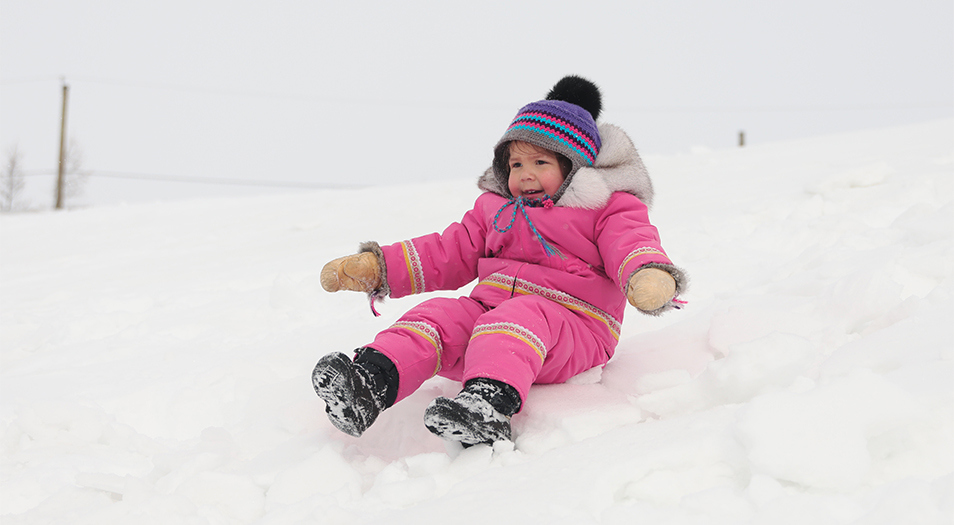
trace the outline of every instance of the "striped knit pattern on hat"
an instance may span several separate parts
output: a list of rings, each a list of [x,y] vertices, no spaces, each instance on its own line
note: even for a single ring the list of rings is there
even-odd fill
[[[503,140],[525,140],[528,132],[540,135],[537,139],[528,141],[551,150],[559,152],[581,165],[592,166],[601,146],[596,124],[588,111],[571,103],[555,100],[545,100],[525,105],[517,114],[504,136]]]
[[[525,105],[520,110],[495,148],[495,176],[507,188],[508,168],[500,164],[500,148],[504,147],[512,141],[523,141],[560,154],[571,161],[572,167],[563,186],[553,197],[555,201],[564,191],[574,173],[581,168],[593,165],[601,147],[601,142],[597,126],[589,111],[575,104],[559,100],[542,100]]]
[[[505,137],[513,131],[524,130],[539,134],[563,147],[569,148],[586,165],[591,166],[595,160],[600,148],[600,139],[596,126],[588,112],[582,110],[583,115],[572,109],[580,107],[563,101],[542,101],[530,104],[521,109],[506,132]]]

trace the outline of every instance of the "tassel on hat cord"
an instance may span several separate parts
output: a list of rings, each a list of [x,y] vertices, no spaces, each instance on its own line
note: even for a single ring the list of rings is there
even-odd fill
[[[557,254],[561,259],[565,257],[554,247],[548,243],[538,231],[532,222],[526,210],[526,207],[542,207],[546,209],[550,209],[555,205],[549,195],[545,195],[539,200],[522,197],[513,198],[504,203],[495,215],[493,222],[494,230],[500,233],[505,233],[511,229],[515,222],[518,210],[522,213],[535,236],[539,239],[548,257]],[[502,229],[498,227],[497,223],[501,214],[507,207],[513,205],[514,207],[509,223],[506,227]]]

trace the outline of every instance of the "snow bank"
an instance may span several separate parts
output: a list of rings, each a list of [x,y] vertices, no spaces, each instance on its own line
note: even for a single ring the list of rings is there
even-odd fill
[[[941,122],[749,148],[646,159],[658,190],[653,216],[671,256],[693,276],[688,309],[655,319],[629,312],[617,356],[603,369],[586,372],[566,384],[535,387],[514,423],[516,442],[461,450],[446,445],[423,428],[421,414],[432,397],[456,393],[458,384],[438,378],[389,411],[359,440],[332,428],[310,386],[309,373],[320,355],[363,345],[422,297],[389,301],[373,319],[362,296],[321,292],[317,277],[320,265],[368,239],[390,242],[439,229],[462,215],[477,194],[472,181],[270,197],[146,205],[0,217],[0,451],[0,509],[4,523],[416,523],[421,521],[567,523],[951,523],[954,507],[954,352],[952,327],[954,121]],[[364,212],[368,202],[390,202],[386,216]]]

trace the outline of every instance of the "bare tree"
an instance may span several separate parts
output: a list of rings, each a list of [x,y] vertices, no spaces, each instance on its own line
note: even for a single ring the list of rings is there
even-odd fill
[[[82,171],[82,164],[83,158],[82,151],[75,139],[70,138],[65,152],[64,167],[64,175],[62,193],[62,206],[66,207],[69,200],[81,195],[83,188],[89,176],[89,171]],[[54,180],[54,197],[57,193],[57,187],[58,181]]]
[[[68,199],[77,197],[82,194],[83,187],[87,181],[89,173],[81,170],[82,166],[83,156],[82,151],[75,140],[71,138],[68,145],[66,155],[66,162],[64,188],[64,197]]]
[[[17,206],[17,198],[22,191],[25,185],[23,172],[20,166],[21,154],[16,144],[7,150],[7,160],[0,175],[0,211],[7,212],[13,211]]]

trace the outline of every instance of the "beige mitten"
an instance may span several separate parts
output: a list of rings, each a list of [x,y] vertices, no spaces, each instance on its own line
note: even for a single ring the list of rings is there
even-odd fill
[[[365,252],[338,258],[328,263],[321,269],[320,278],[322,287],[329,292],[335,292],[343,289],[370,293],[380,288],[382,284],[381,271],[378,258],[373,252]]]
[[[643,311],[651,312],[664,306],[675,296],[676,288],[675,279],[666,271],[656,268],[643,268],[635,273],[630,279],[627,292],[627,297],[630,304]]]

